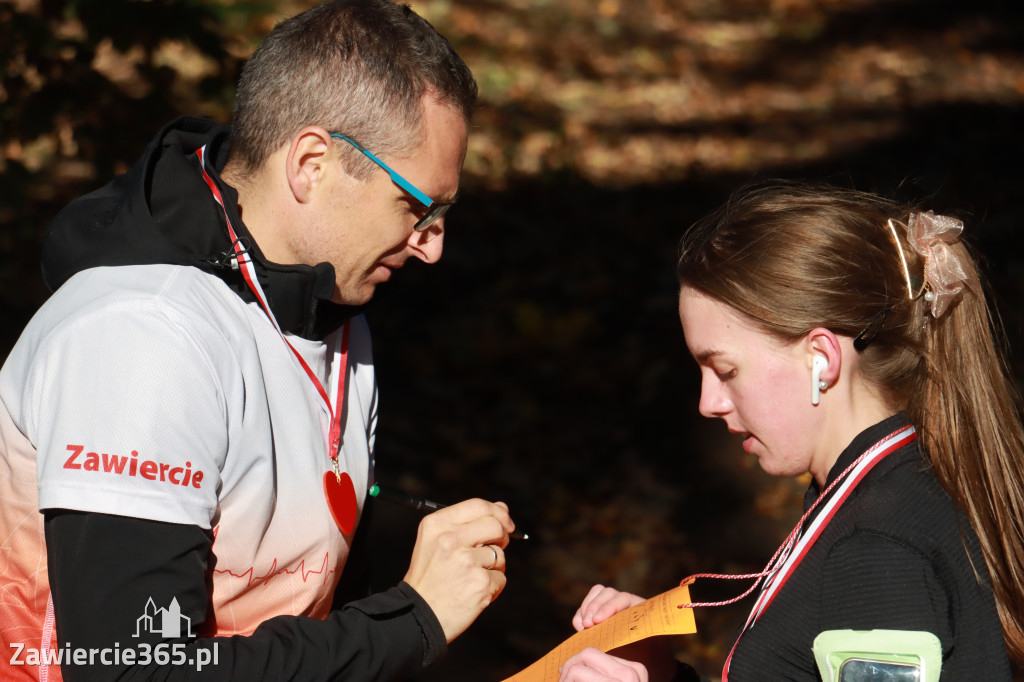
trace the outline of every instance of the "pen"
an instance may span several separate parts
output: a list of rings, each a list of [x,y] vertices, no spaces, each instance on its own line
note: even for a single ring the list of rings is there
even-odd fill
[[[384,499],[418,510],[434,511],[443,509],[448,506],[429,499],[413,496],[405,492],[374,483],[369,489],[368,493],[372,497]],[[529,534],[516,532],[508,536],[513,539],[524,540],[529,539]]]

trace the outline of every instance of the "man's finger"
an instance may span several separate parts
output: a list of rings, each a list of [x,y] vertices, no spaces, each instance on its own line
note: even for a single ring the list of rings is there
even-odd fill
[[[466,523],[484,516],[492,516],[501,521],[503,526],[514,526],[509,515],[507,505],[499,502],[492,502],[477,498],[472,498],[447,507],[430,515],[442,517],[454,524]]]
[[[482,554],[481,566],[486,569],[504,572],[505,568],[505,558],[504,551],[499,547],[493,544],[487,544],[478,548],[478,553]]]

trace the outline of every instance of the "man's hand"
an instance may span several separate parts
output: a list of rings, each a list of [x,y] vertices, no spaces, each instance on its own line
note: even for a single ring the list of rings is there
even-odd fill
[[[515,527],[503,502],[493,503],[478,499],[465,501],[430,514],[421,521],[408,572],[404,579],[430,606],[441,625],[449,643],[459,636],[502,591],[506,583],[504,550]]]

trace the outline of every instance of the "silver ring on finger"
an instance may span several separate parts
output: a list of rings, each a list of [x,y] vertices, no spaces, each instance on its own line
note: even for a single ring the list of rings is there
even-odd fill
[[[484,567],[488,570],[493,569],[496,565],[498,561],[498,556],[496,548],[492,545],[489,544],[485,546],[491,550],[493,555],[493,559],[489,566]]]

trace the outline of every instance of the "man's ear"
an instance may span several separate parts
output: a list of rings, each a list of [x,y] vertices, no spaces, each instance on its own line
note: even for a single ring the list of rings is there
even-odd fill
[[[297,203],[307,203],[311,201],[317,189],[322,186],[331,171],[330,164],[335,162],[334,145],[329,133],[325,129],[315,126],[308,126],[298,131],[290,140],[285,162],[285,169],[288,185]]]
[[[819,327],[812,330],[807,335],[804,342],[807,358],[808,368],[812,368],[815,356],[824,357],[828,364],[820,373],[820,379],[824,381],[831,387],[841,375],[842,363],[842,349],[838,339],[835,334],[826,328]]]

